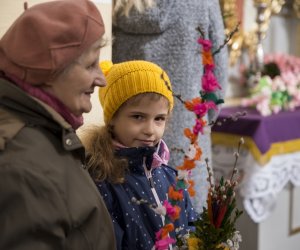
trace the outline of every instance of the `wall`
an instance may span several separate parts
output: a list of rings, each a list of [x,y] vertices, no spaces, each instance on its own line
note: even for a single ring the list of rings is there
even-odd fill
[[[237,225],[237,229],[242,233],[242,241],[239,250],[299,250],[300,235],[299,212],[299,207],[300,187],[293,187],[289,183],[278,195],[276,199],[276,204],[272,213],[267,219],[260,223],[254,223],[245,210],[244,213],[238,220]],[[242,199],[238,194],[237,198],[237,202],[240,209],[243,209]],[[292,233],[292,229],[297,232]],[[294,204],[292,206],[292,200]]]
[[[8,28],[13,22],[24,10],[24,0],[0,0],[0,38]],[[111,0],[94,0],[93,2],[96,4],[102,14],[106,29],[105,38],[107,38],[108,42],[107,46],[101,50],[100,60],[107,60],[111,59]],[[92,97],[92,102],[93,106],[92,111],[88,114],[84,114],[85,124],[98,123],[96,124],[102,123],[103,119],[102,118],[102,111],[98,99],[98,89],[95,89],[95,92]],[[27,0],[28,7],[32,6],[36,4],[49,1],[50,0]]]

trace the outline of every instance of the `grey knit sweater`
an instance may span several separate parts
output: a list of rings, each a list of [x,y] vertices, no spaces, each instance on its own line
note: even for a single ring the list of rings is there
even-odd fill
[[[205,35],[206,40],[208,37],[213,43],[213,50],[216,50],[224,41],[224,28],[218,0],[157,0],[156,6],[141,14],[134,10],[131,11],[129,16],[117,16],[113,31],[114,38],[113,45],[113,63],[129,60],[140,59],[154,62],[161,66],[168,74],[171,80],[174,94],[181,94],[182,98],[186,100],[199,96],[199,92],[201,88],[201,77],[203,73],[202,59],[200,52],[201,48],[197,41],[200,35],[196,28],[200,26]],[[189,142],[183,135],[183,129],[187,127],[191,128],[194,123],[194,115],[186,110],[180,102],[176,100],[173,114],[165,134],[164,138],[171,151],[171,161],[170,165],[175,166],[182,164],[184,155],[175,150],[173,152],[171,148],[176,148],[187,149]],[[203,151],[202,162],[194,172],[194,179],[197,183],[197,187],[198,194],[194,201],[194,204],[199,212],[205,204],[207,184],[206,179],[206,171],[203,162],[206,157],[210,158],[211,147],[210,140],[210,135],[202,135],[200,139],[199,143]],[[222,98],[227,80],[227,52],[226,48],[215,56],[215,73],[223,90],[217,94]]]

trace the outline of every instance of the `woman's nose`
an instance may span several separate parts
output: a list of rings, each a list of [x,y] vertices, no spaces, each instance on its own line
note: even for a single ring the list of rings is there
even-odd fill
[[[94,82],[94,84],[95,86],[104,87],[107,85],[106,79],[101,69],[99,68],[98,67],[95,71],[97,72],[95,72],[96,76]]]

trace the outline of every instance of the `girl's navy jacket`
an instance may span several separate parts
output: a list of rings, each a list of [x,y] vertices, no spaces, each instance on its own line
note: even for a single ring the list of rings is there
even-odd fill
[[[162,226],[162,221],[161,216],[156,214],[147,204],[138,205],[134,202],[132,202],[132,198],[147,200],[150,204],[156,204],[155,193],[156,193],[161,203],[167,199],[166,195],[170,186],[176,183],[176,170],[164,164],[157,167],[152,167],[153,156],[156,151],[160,156],[163,149],[161,142],[158,149],[152,147],[130,148],[121,148],[116,151],[117,155],[128,159],[129,171],[125,177],[125,182],[121,184],[113,184],[106,182],[96,183],[99,190],[102,195],[113,221],[118,250],[132,250],[136,249],[145,250],[151,250],[155,243],[155,233],[159,231]],[[190,199],[187,191],[185,191],[183,200],[179,205],[181,208],[180,218],[174,222],[175,228],[183,227],[181,234],[185,233],[187,229],[193,229],[188,224],[196,219],[196,214],[191,205]],[[175,239],[174,231],[170,236]],[[152,176],[152,181],[149,177],[150,172]],[[150,188],[152,184],[154,189]]]

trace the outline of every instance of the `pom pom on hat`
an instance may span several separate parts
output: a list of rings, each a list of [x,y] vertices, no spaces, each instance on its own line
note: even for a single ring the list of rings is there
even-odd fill
[[[100,64],[103,71],[106,77],[107,84],[105,87],[99,88],[99,97],[104,113],[104,120],[107,125],[115,113],[127,100],[136,95],[149,92],[161,94],[163,96],[169,101],[169,109],[172,110],[174,103],[172,88],[169,78],[165,71],[155,64],[147,61],[128,61],[122,63],[114,64],[106,62]]]
[[[102,61],[99,63],[99,67],[100,67],[104,75],[107,76],[110,70],[113,66],[113,65],[112,61],[106,60],[108,61]]]

